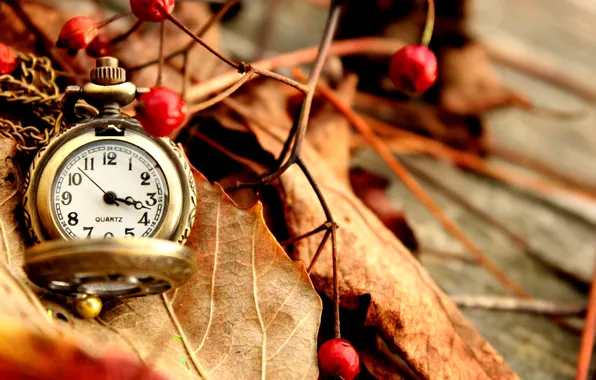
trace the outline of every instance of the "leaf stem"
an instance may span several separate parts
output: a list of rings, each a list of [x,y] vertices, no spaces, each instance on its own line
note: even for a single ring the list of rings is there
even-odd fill
[[[199,37],[203,37],[209,29],[219,21],[232,6],[239,2],[239,0],[230,0],[216,14],[212,16],[210,20],[199,29],[196,34]],[[165,56],[165,60],[166,62],[179,55],[184,53],[188,53],[195,45],[194,39],[187,44],[182,48],[175,51]],[[143,64],[131,67],[127,69],[128,72],[132,72],[140,70],[150,66],[154,64],[158,63],[158,59],[154,59]]]
[[[434,28],[435,20],[435,7],[434,0],[427,0],[428,7],[427,12],[427,17],[425,26],[424,30],[422,34],[421,43],[422,46],[428,47],[432,38]]]
[[[96,24],[96,28],[100,29],[110,24],[111,23],[116,21],[127,16],[131,15],[132,13],[131,11],[123,13],[114,15]]]
[[[164,51],[165,29],[165,23],[162,22],[160,25],[160,29],[159,48],[159,58],[158,71],[156,83],[156,86],[161,86],[162,82],[164,66]]]
[[[171,22],[188,35],[196,42],[205,48],[214,55],[225,63],[239,71],[244,72],[244,63],[237,63],[231,60],[224,56],[212,47],[200,37],[196,35],[176,18],[176,17],[166,12],[163,12],[170,22]]]

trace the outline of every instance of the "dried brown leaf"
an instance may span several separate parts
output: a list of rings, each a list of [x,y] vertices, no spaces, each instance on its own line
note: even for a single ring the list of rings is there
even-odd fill
[[[31,290],[19,277],[23,278],[24,274],[21,268],[25,244],[19,228],[19,223],[16,217],[16,213],[21,203],[22,180],[12,159],[16,153],[16,144],[14,140],[2,138],[0,142],[0,270],[0,295],[3,305],[0,309],[0,319],[14,319],[23,321],[41,330],[50,331],[50,324],[45,311]]]
[[[441,57],[440,64],[441,80],[440,107],[449,112],[459,115],[473,115],[489,111],[498,108],[517,105],[524,107],[529,107],[531,101],[524,95],[506,88],[493,69],[483,46],[478,43],[468,43],[462,47],[445,49]]]
[[[197,253],[199,269],[185,286],[165,295],[108,302],[98,320],[81,320],[62,310],[71,323],[71,330],[65,325],[61,329],[82,342],[82,346],[98,353],[111,352],[115,349],[124,354],[133,354],[159,368],[172,379],[200,378],[223,379],[249,379],[256,378],[279,379],[315,379],[317,375],[316,340],[322,306],[303,265],[290,260],[265,225],[260,204],[246,210],[240,209],[216,186],[212,186],[202,175],[195,171],[197,187],[198,215],[188,243]],[[44,309],[25,283],[24,273],[19,269],[23,259],[23,240],[18,231],[14,214],[20,203],[21,186],[11,159],[15,152],[13,140],[0,139],[0,217],[3,233],[3,262],[0,268],[0,294],[8,306],[1,309],[0,317],[17,319],[22,323],[35,326],[51,326]],[[6,257],[11,257],[10,267],[5,267]],[[19,270],[19,280],[9,270]]]
[[[306,143],[302,156],[325,196],[339,227],[337,244],[340,257],[339,274],[341,305],[348,308],[358,308],[360,296],[369,295],[371,300],[366,319],[366,326],[375,326],[381,338],[422,378],[429,379],[513,379],[518,378],[509,368],[503,359],[461,314],[456,307],[438,287],[411,254],[354,195],[349,189],[329,173],[329,169],[311,147]],[[280,94],[274,88],[261,86],[251,93],[249,106],[250,114],[247,122],[266,151],[279,152],[291,123],[283,113],[284,107]],[[300,235],[317,227],[324,218],[319,202],[298,167],[292,167],[281,177],[286,207],[287,223],[293,235]],[[328,246],[310,274],[317,289],[332,297],[332,262]],[[298,242],[295,257],[309,263],[317,249],[320,240],[315,237]]]
[[[347,184],[349,180],[350,147],[351,129],[349,124],[341,114],[330,104],[324,103],[318,112],[313,114],[309,124],[307,139],[312,146],[325,161],[335,175],[342,181]],[[357,79],[355,75],[348,76],[338,87],[337,93],[347,104],[351,104],[356,91]],[[329,141],[333,141],[332,145]]]
[[[316,339],[322,306],[302,263],[292,262],[265,226],[260,203],[247,210],[238,209],[220,189],[213,186],[199,173],[195,171],[198,204],[197,218],[188,245],[197,251],[199,270],[186,285],[165,297],[170,311],[181,331],[185,345],[193,353],[195,365],[204,373],[218,379],[250,379],[254,378],[289,379],[316,378],[318,373],[316,353]]]

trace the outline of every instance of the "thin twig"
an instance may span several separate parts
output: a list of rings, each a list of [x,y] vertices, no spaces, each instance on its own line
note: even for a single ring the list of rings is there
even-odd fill
[[[405,45],[404,41],[399,40],[375,37],[366,37],[362,38],[338,41],[334,42],[329,50],[329,55],[337,56],[358,55],[390,55]],[[310,63],[316,58],[319,50],[319,46],[315,46],[287,53],[250,64],[256,70],[275,70],[281,68]],[[238,80],[238,73],[235,71],[230,71],[202,83],[194,86],[188,90],[187,99],[191,103],[202,99],[213,93],[220,91],[227,88]]]
[[[240,63],[237,63],[231,60],[224,56],[212,47],[205,41],[200,37],[196,35],[176,18],[175,16],[166,12],[163,12],[164,16],[171,22],[188,35],[196,42],[202,46],[222,61],[229,65],[237,70],[242,70],[244,64]]]
[[[522,289],[505,275],[496,265],[492,263],[460,229],[445,215],[437,204],[432,200],[418,183],[392,154],[390,150],[372,131],[364,119],[357,114],[335,94],[335,92],[326,85],[319,84],[318,89],[320,93],[344,115],[388,165],[391,169],[420,201],[435,217],[444,227],[448,231],[462,243],[474,256],[482,266],[486,269],[507,288],[517,295],[524,298],[530,297],[529,293]],[[299,70],[295,69],[295,74],[300,74]]]
[[[213,15],[207,23],[201,26],[201,28],[197,31],[196,35],[199,37],[203,37],[209,29],[219,21],[229,10],[234,5],[240,1],[238,0],[230,0],[217,13]],[[179,55],[186,53],[189,53],[191,49],[196,46],[194,39],[187,44],[183,47],[165,56],[165,61],[167,62]],[[158,63],[158,59],[155,59],[136,66],[131,67],[127,69],[128,72],[132,72],[137,71]]]
[[[131,11],[123,13],[114,15],[96,24],[96,28],[100,29],[106,26],[111,23],[128,16],[132,14],[132,12]]]
[[[242,189],[258,188],[279,178],[288,168],[299,160],[301,150],[305,137],[316,85],[319,79],[334,36],[341,12],[343,2],[335,0],[330,10],[324,34],[312,72],[308,78],[307,85],[309,89],[304,99],[300,108],[300,116],[297,122],[297,126],[294,143],[291,150],[290,155],[285,163],[279,167],[276,171],[256,182],[246,183],[240,184],[226,191],[234,191]]]
[[[110,45],[115,45],[125,40],[133,34],[143,23],[143,21],[139,20],[138,20],[127,31],[111,39],[109,42]]]
[[[162,82],[164,67],[164,56],[165,28],[165,24],[163,21],[160,25],[159,38],[159,58],[158,71],[156,83],[156,86],[161,86]]]
[[[596,261],[595,263],[590,292],[587,315],[585,321],[585,326],[582,333],[581,344],[578,356],[578,362],[577,367],[576,380],[586,380],[588,377],[589,370],[594,344],[594,336],[596,332]],[[596,252],[594,256],[596,259]]]
[[[427,17],[425,27],[422,34],[421,41],[421,45],[427,47],[429,46],[433,33],[434,26],[435,22],[435,5],[434,0],[427,0],[428,8],[427,13]]]
[[[213,106],[226,98],[230,96],[235,92],[245,83],[253,77],[254,71],[250,68],[236,83],[225,91],[210,99],[204,102],[194,105],[190,106],[189,112],[191,115],[197,113]]]
[[[318,227],[302,235],[296,236],[281,242],[280,243],[281,246],[286,246],[294,244],[299,241],[307,238],[316,234],[320,232],[329,230],[330,226],[330,224],[326,222],[324,223]]]
[[[560,304],[545,300],[531,299],[524,299],[507,297],[489,296],[461,295],[450,295],[451,299],[458,307],[470,309],[478,309],[491,310],[520,312],[544,315],[552,316],[569,317],[581,316],[586,310],[586,305],[578,305]]]

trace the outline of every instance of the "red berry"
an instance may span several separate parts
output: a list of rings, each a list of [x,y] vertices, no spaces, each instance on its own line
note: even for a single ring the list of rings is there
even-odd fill
[[[142,21],[151,22],[162,22],[166,20],[166,14],[170,14],[173,12],[175,5],[175,0],[130,0],[131,9],[134,15]]]
[[[15,70],[17,66],[17,62],[16,58],[14,54],[10,48],[4,44],[0,43],[0,75],[9,74]]]
[[[64,48],[68,50],[73,51],[86,48],[96,37],[98,33],[98,28],[95,22],[90,17],[74,17],[66,22],[62,28],[56,45],[61,48]]]
[[[165,87],[153,87],[149,92],[142,95],[138,98],[139,103],[136,108],[137,114],[136,118],[140,121],[147,133],[153,136],[160,137],[168,136],[185,121],[186,113],[185,103],[179,94]]]
[[[438,66],[436,56],[431,50],[424,46],[418,45],[407,45],[395,53],[391,60],[389,72],[391,79],[397,88],[402,91],[408,93],[420,94],[426,91],[436,82],[438,74]]]
[[[87,47],[86,52],[89,56],[98,58],[99,57],[110,56],[113,51],[113,46],[110,42],[110,39],[100,33]]]
[[[321,374],[324,378],[333,376],[338,377],[344,380],[352,380],[358,375],[360,367],[360,362],[358,354],[354,347],[346,339],[336,338],[323,343],[318,352],[318,357],[319,367]]]

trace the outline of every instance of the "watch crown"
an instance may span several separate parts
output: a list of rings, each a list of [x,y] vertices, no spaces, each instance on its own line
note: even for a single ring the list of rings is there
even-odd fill
[[[96,63],[96,67],[91,70],[91,80],[94,84],[107,86],[120,84],[126,82],[126,70],[118,66],[118,59],[111,57],[102,57],[97,59]]]

